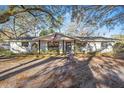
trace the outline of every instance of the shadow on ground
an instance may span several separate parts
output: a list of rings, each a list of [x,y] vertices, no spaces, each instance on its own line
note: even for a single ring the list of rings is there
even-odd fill
[[[124,87],[124,81],[123,76],[124,78],[124,73],[121,69],[120,71],[120,66],[124,67],[124,63],[119,61],[119,62],[115,59],[103,57],[95,57],[95,54],[94,54],[90,56],[81,60],[80,60],[77,58],[74,59],[69,61],[68,63],[67,58],[63,57],[51,57],[45,60],[33,60],[29,62],[7,69],[1,72],[0,73],[0,81],[7,81],[7,80],[12,78],[17,75],[20,75],[20,73],[25,73],[25,71],[31,70],[31,69],[39,67],[40,69],[33,74],[24,79],[18,80],[20,79],[14,80],[18,82],[17,83],[14,87],[34,87],[39,88],[43,87],[52,88],[56,88],[60,87],[67,88],[65,87],[74,88],[87,88],[106,87]],[[100,64],[100,62],[94,63],[96,59],[98,59],[102,61]],[[11,83],[13,82],[8,82],[8,84]]]

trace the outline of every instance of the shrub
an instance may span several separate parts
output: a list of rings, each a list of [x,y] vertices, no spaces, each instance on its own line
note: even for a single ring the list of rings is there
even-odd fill
[[[119,42],[115,44],[113,48],[113,50],[115,54],[120,53],[124,53],[124,43],[120,42]]]
[[[106,53],[102,53],[99,55],[103,56],[108,57],[113,57],[113,53],[112,52],[108,52]]]
[[[15,54],[9,50],[5,49],[0,49],[0,55],[3,56],[8,57],[15,56]]]
[[[124,43],[120,42],[119,42],[115,44],[113,49],[114,55],[114,57],[119,58],[124,58]]]

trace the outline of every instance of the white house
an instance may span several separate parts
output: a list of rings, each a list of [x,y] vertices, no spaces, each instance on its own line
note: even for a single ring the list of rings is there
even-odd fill
[[[102,37],[75,37],[67,36],[63,34],[59,33],[52,33],[54,34],[50,34],[42,37],[33,37],[19,38],[10,40],[10,50],[15,53],[21,53],[21,52],[25,53],[29,53],[35,51],[39,52],[40,53],[42,51],[52,51],[54,50],[61,54],[66,53],[71,51],[75,53],[84,52],[96,52],[94,51],[103,52],[101,53],[106,52],[110,52],[114,49],[112,48],[114,44],[114,43],[118,41],[117,39],[108,38]]]
[[[23,38],[18,38],[10,40],[10,51],[12,51],[14,53],[28,53],[32,52],[33,43],[36,43],[31,40],[35,37],[25,37],[27,38],[21,37]]]

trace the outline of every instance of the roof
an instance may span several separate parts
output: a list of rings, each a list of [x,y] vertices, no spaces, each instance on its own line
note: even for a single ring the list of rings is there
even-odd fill
[[[48,41],[55,40],[53,41],[65,40],[69,41],[73,40],[77,40],[81,41],[81,39],[68,36],[61,33],[56,33],[58,32],[54,33],[44,36],[39,37],[34,39],[36,41],[40,40],[44,41]]]
[[[9,41],[31,41],[35,38],[37,37],[16,37],[18,38],[13,38]]]
[[[80,41],[90,41],[88,42],[92,41],[90,42],[95,41],[99,41],[97,42],[105,41],[109,42],[110,41],[111,42],[119,40],[119,39],[108,38],[104,37],[78,37],[80,36],[77,37],[73,36],[73,37],[65,35],[61,33],[51,33],[53,34],[44,35],[46,36],[34,37],[22,37],[11,39],[13,41],[40,41],[38,40],[45,41],[53,41],[51,40],[57,41],[66,40],[67,41],[71,41],[75,40]]]
[[[97,36],[93,37],[89,36],[91,37],[83,37],[75,36],[71,37],[73,36],[68,36],[61,33],[54,33],[44,36],[39,37],[32,40],[37,40],[35,41],[40,40],[46,41],[57,40],[72,40],[85,41],[116,41],[120,39],[109,38],[105,37],[95,37]]]
[[[97,37],[96,36],[94,37],[90,37],[92,36],[88,37],[76,37],[79,38],[83,41],[116,41],[120,39],[109,38],[105,37],[99,37],[101,36]]]
[[[13,39],[20,40],[31,40],[37,37],[18,37]]]

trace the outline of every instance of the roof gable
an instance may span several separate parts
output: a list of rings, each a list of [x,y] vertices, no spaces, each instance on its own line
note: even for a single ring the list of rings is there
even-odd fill
[[[54,41],[63,40],[70,40],[68,41],[72,40],[77,39],[69,36],[67,36],[66,35],[59,33],[53,33],[45,36],[44,36],[33,39],[36,40],[42,40],[47,41],[56,40]]]

